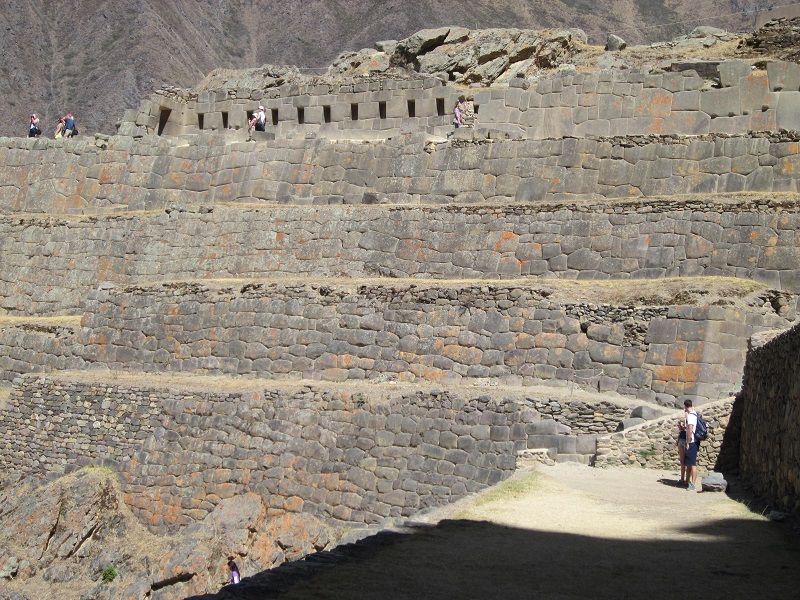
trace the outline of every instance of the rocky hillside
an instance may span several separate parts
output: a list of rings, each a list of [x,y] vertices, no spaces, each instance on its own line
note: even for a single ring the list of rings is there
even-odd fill
[[[57,115],[72,111],[85,131],[111,132],[125,108],[136,106],[141,98],[164,85],[191,86],[215,68],[255,67],[268,63],[315,68],[326,66],[342,51],[372,47],[376,40],[405,38],[421,29],[449,25],[471,28],[512,27],[529,29],[578,27],[587,32],[591,43],[604,43],[607,33],[614,30],[632,44],[671,39],[703,23],[733,30],[752,27],[752,10],[765,3],[760,0],[624,0],[606,4],[582,0],[462,2],[451,0],[424,2],[417,0],[309,0],[298,4],[268,0],[195,1],[113,0],[6,0],[0,13],[0,53],[4,57],[0,69],[0,135],[25,135],[28,114],[40,113],[46,134],[52,135]]]

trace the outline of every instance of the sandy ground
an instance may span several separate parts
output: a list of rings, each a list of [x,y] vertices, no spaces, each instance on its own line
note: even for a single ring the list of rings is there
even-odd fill
[[[573,598],[672,598],[682,594],[731,598],[796,598],[800,596],[800,539],[789,524],[772,522],[745,504],[720,493],[695,493],[676,487],[677,473],[634,469],[595,469],[567,463],[520,473],[501,486],[422,518],[411,534],[399,536],[379,546],[365,559],[349,561],[294,587],[280,598],[360,599]]]

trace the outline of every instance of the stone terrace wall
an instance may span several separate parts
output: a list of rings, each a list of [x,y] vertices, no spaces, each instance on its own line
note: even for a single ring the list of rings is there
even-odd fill
[[[10,381],[17,375],[33,372],[45,372],[65,370],[81,370],[86,366],[86,362],[76,351],[75,344],[79,342],[79,328],[70,326],[44,327],[37,325],[0,325],[0,379]]]
[[[705,81],[693,71],[664,73],[621,70],[559,75],[539,82],[534,89],[526,89],[531,84],[523,79],[511,79],[511,87],[475,91],[476,127],[504,131],[529,139],[618,135],[740,133],[755,131],[798,128],[800,103],[798,65],[791,63],[768,63],[766,75],[752,73],[749,65],[735,60],[720,64],[720,89],[705,89]],[[142,102],[137,112],[129,111],[124,117],[121,133],[146,132],[157,133],[162,126],[164,134],[192,133],[204,129],[219,131],[246,128],[247,114],[262,104],[267,108],[267,131],[277,135],[305,135],[334,136],[343,131],[371,131],[386,135],[449,125],[455,99],[472,91],[444,85],[439,79],[396,80],[385,80],[338,86],[322,85],[287,85],[266,90],[222,90],[200,93],[196,101],[160,94]]]
[[[598,437],[595,463],[596,467],[619,466],[638,466],[665,470],[674,469],[679,466],[678,453],[675,443],[678,435],[677,420],[683,420],[684,412],[674,414],[638,425],[620,432]],[[710,430],[708,440],[701,443],[698,453],[698,466],[701,470],[712,471],[716,467],[723,442],[724,435],[730,421],[734,399],[729,398],[724,400],[704,405],[699,412],[708,423]]]
[[[0,308],[10,314],[80,314],[89,291],[106,282],[124,286],[144,282],[229,277],[387,277],[496,279],[525,276],[582,279],[658,278],[682,276],[733,276],[758,281],[793,294],[800,292],[800,236],[800,212],[798,203],[748,198],[735,202],[675,201],[651,202],[638,213],[635,205],[545,205],[413,207],[340,206],[231,209],[217,206],[181,207],[167,212],[66,218],[0,216]]]
[[[740,399],[743,404],[740,453],[740,465],[742,477],[760,494],[782,509],[800,515],[800,325],[748,353],[744,373],[744,381]]]
[[[335,143],[318,140],[282,140],[271,142],[225,144],[223,136],[197,135],[191,142],[150,136],[146,138],[114,137],[106,150],[84,141],[6,138],[0,140],[0,209],[3,213],[32,212],[67,213],[118,210],[162,209],[173,204],[276,201],[307,204],[396,202],[411,203],[489,202],[506,204],[511,199],[527,201],[629,197],[705,193],[798,191],[800,144],[795,134],[765,134],[760,137],[719,135],[684,138],[663,137],[493,141],[482,139],[427,144],[424,135],[402,136],[378,143]]]
[[[214,393],[181,392],[110,383],[100,384],[69,382],[31,377],[18,380],[8,409],[0,413],[0,465],[8,472],[59,473],[70,465],[100,462],[118,468],[127,501],[141,520],[156,530],[167,530],[203,519],[221,499],[249,492],[258,492],[273,512],[305,512],[342,521],[375,523],[388,516],[409,515],[422,508],[449,502],[506,478],[515,470],[516,452],[526,448],[528,433],[540,417],[528,401],[495,402],[484,398],[460,398],[445,392],[405,392],[385,401],[371,402],[366,394],[315,390]]]
[[[786,328],[789,322],[773,313],[744,312],[719,306],[683,306],[642,308],[562,304],[545,299],[538,290],[518,287],[466,286],[450,289],[415,286],[376,287],[364,286],[249,284],[239,289],[176,284],[126,290],[101,290],[92,293],[85,313],[83,336],[74,347],[85,362],[112,369],[242,375],[283,378],[309,378],[333,381],[360,380],[437,381],[450,382],[482,378],[522,385],[546,381],[583,383],[601,391],[613,391],[670,404],[683,395],[715,399],[731,394],[738,385],[748,337],[765,328]]]

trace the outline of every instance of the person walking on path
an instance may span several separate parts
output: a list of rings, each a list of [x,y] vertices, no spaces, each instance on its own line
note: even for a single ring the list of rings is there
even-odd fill
[[[695,438],[695,433],[697,426],[697,414],[693,409],[692,401],[688,399],[684,401],[686,442],[686,447],[684,460],[686,471],[686,480],[688,484],[688,490],[693,492],[696,488],[697,470],[697,461],[698,445]]]
[[[41,130],[39,126],[39,119],[35,113],[30,116],[30,121],[29,128],[28,137],[33,138],[37,137],[41,134]]]

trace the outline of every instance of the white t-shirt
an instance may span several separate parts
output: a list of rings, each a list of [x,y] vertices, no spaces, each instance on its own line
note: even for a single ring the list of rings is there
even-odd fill
[[[697,413],[693,411],[686,415],[687,445],[695,442],[695,433],[697,426]],[[689,427],[691,427],[691,435],[689,435]]]

